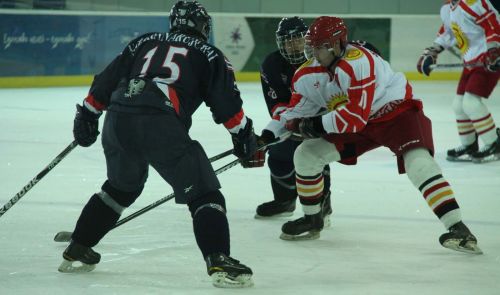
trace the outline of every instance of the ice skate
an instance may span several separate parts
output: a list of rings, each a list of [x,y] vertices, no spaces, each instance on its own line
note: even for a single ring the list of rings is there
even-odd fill
[[[268,202],[262,204],[257,207],[255,217],[257,219],[264,219],[278,217],[285,217],[292,216],[296,206],[296,199],[288,201],[277,201],[275,200]]]
[[[479,148],[478,146],[478,142],[477,137],[476,139],[472,144],[465,146],[461,146],[447,151],[447,158],[445,158],[449,161],[456,162],[468,162],[472,161],[472,155],[477,152]]]
[[[72,241],[63,253],[63,261],[58,269],[59,272],[70,273],[78,273],[89,272],[95,269],[95,265],[100,262],[101,255],[90,248],[74,242]]]
[[[473,154],[472,155],[472,161],[475,163],[482,163],[500,160],[500,129],[496,129],[498,137],[496,141],[491,144],[487,145],[483,147],[478,151]]]
[[[477,240],[475,236],[474,236],[463,222],[459,222],[449,228],[449,232],[444,234],[440,236],[439,241],[443,247],[445,247],[457,251],[474,254],[483,254],[482,250],[477,246]]]
[[[312,215],[305,215],[299,219],[287,222],[282,226],[282,233],[280,236],[281,239],[286,240],[307,240],[318,239],[320,236],[320,232],[324,226],[324,221],[323,214],[324,213],[320,212]]]
[[[325,196],[322,202],[321,203],[321,208],[324,221],[324,227],[329,227],[331,226],[331,222],[330,217],[332,215],[333,211],[331,205],[331,193],[329,190],[325,195]]]
[[[242,264],[237,260],[225,255],[221,253],[207,255],[206,262],[208,275],[211,276],[213,285],[220,288],[238,288],[249,287],[253,285],[252,275],[253,273],[250,268]]]

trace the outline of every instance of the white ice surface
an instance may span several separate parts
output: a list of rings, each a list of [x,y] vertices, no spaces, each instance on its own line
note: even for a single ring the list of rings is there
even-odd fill
[[[72,230],[81,209],[91,195],[99,189],[107,174],[100,142],[89,148],[78,147],[4,215],[0,219],[0,294],[236,294],[397,294],[414,295],[431,294],[500,294],[500,162],[478,165],[467,163],[450,163],[445,160],[445,150],[458,144],[451,104],[456,82],[414,83],[415,93],[424,100],[425,112],[432,120],[437,159],[456,194],[465,221],[478,238],[485,255],[475,256],[451,251],[440,246],[437,239],[445,230],[405,175],[397,175],[396,160],[387,149],[379,149],[362,156],[357,166],[332,165],[332,186],[334,214],[331,227],[324,230],[319,241],[289,242],[278,239],[281,226],[287,219],[265,221],[253,219],[256,205],[271,199],[268,168],[245,170],[238,166],[219,176],[227,202],[232,241],[232,255],[253,268],[255,287],[244,290],[223,290],[212,287],[193,236],[188,209],[171,201],[110,232],[95,249],[102,254],[102,260],[93,272],[86,274],[62,274],[57,271],[65,245],[52,242],[54,234],[62,230]],[[9,200],[72,141],[72,123],[75,106],[86,94],[88,88],[49,88],[45,89],[0,89],[0,207]],[[202,106],[195,115],[191,136],[201,142],[210,157],[233,147],[225,128],[214,124],[208,109]],[[267,123],[268,117],[259,84],[240,84],[246,113],[253,118],[257,132]],[[141,198],[125,212],[125,216],[172,192],[153,169]],[[500,125],[500,91],[498,87],[487,104]],[[303,215],[299,205],[293,218]],[[216,169],[228,161],[215,162]]]

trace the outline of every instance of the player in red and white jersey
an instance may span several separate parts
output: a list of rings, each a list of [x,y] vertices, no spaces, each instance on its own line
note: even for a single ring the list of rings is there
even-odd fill
[[[438,54],[447,48],[455,46],[461,51],[464,67],[457,89],[457,95],[454,100],[453,105],[461,146],[447,151],[447,159],[451,161],[472,161],[476,163],[481,163],[500,159],[500,132],[497,128],[490,112],[482,100],[489,98],[495,87],[500,77],[500,20],[499,15],[489,0],[451,0],[442,6],[440,13],[443,24],[433,45],[425,49],[418,61],[417,68],[420,73],[429,75],[432,69],[431,65],[435,64]],[[478,137],[485,144],[479,150]]]
[[[282,228],[282,239],[290,240],[318,238],[323,226],[320,202],[323,192],[322,166],[332,162],[339,162],[354,165],[361,154],[381,146],[387,147],[396,155],[400,173],[406,173],[415,187],[419,189],[432,210],[449,231],[440,237],[442,246],[459,251],[480,254],[476,239],[462,221],[460,210],[450,186],[443,176],[440,168],[433,158],[433,144],[430,120],[423,114],[421,101],[414,99],[410,85],[401,73],[395,73],[381,57],[362,46],[347,45],[347,28],[341,18],[322,16],[313,21],[306,35],[306,50],[313,58],[297,71],[293,80],[293,98],[285,111],[275,116],[263,131],[259,141],[271,141],[290,129],[304,140],[295,151],[294,158],[297,191],[305,214],[302,218],[285,223]]]

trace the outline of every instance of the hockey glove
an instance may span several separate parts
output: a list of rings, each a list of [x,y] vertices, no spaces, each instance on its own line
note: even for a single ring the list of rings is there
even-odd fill
[[[232,140],[234,148],[234,155],[241,159],[246,159],[250,157],[255,153],[257,145],[256,140],[257,142],[256,136],[254,132],[252,120],[247,117],[247,123],[244,128],[239,131],[238,134],[232,134]]]
[[[425,49],[423,53],[420,57],[417,63],[417,68],[418,72],[427,76],[429,76],[432,70],[431,65],[436,64],[438,54],[442,52],[445,49],[441,46],[436,44],[432,46]]]
[[[304,139],[316,138],[320,137],[326,133],[322,124],[321,116],[316,117],[304,118],[297,118],[289,121],[284,125],[287,129],[293,132],[294,136],[298,135]]]
[[[493,72],[499,71],[500,69],[500,47],[492,47],[491,49],[490,47],[486,53],[484,61],[485,67],[488,71]]]
[[[77,104],[76,107],[77,110],[74,121],[73,132],[74,138],[80,146],[87,147],[93,144],[96,140],[99,134],[98,127],[98,121],[100,114],[94,113],[85,107]]]
[[[246,159],[241,160],[241,165],[245,168],[253,168],[260,167],[264,166],[265,162],[266,153],[268,148],[267,146],[271,143],[276,141],[275,137],[271,131],[264,129],[261,136],[257,137],[257,146],[258,150],[250,157]]]

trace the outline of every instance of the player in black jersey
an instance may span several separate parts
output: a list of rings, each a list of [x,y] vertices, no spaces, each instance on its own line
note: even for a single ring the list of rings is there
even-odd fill
[[[252,270],[230,256],[229,228],[224,197],[220,191],[220,184],[201,145],[187,134],[191,125],[191,117],[202,102],[211,109],[216,124],[222,123],[229,131],[233,139],[235,156],[244,159],[255,153],[256,141],[251,119],[245,116],[239,91],[236,85],[232,67],[221,51],[207,42],[211,27],[211,18],[198,2],[178,1],[170,12],[170,33],[148,33],[132,41],[100,74],[96,75],[82,106],[78,105],[73,129],[75,140],[82,146],[89,146],[95,142],[98,135],[98,119],[103,111],[107,110],[102,133],[102,143],[106,160],[108,178],[102,186],[102,190],[92,196],[84,208],[77,222],[70,244],[63,253],[64,261],[58,269],[63,272],[81,272],[93,270],[100,259],[100,255],[92,249],[105,236],[118,220],[123,210],[130,206],[142,192],[151,165],[173,188],[176,202],[187,204],[191,213],[195,238],[207,265],[208,274],[213,278],[213,284],[218,287],[244,287],[252,285]],[[77,260],[82,266],[73,265]]]
[[[308,28],[300,17],[285,17],[280,21],[276,34],[276,40],[278,49],[267,56],[261,66],[261,79],[262,89],[269,113],[272,116],[285,109],[291,99],[291,84],[294,73],[301,64],[306,61],[304,54],[304,36]],[[265,218],[279,216],[291,216],[294,210],[297,197],[295,182],[295,173],[293,161],[293,154],[300,142],[289,139],[283,142],[273,145],[269,149],[268,165],[271,176],[271,185],[274,196],[274,200],[259,205],[256,210],[255,218]],[[329,166],[325,166],[324,173],[325,185],[324,215],[329,216],[332,212],[330,204],[330,187]]]

